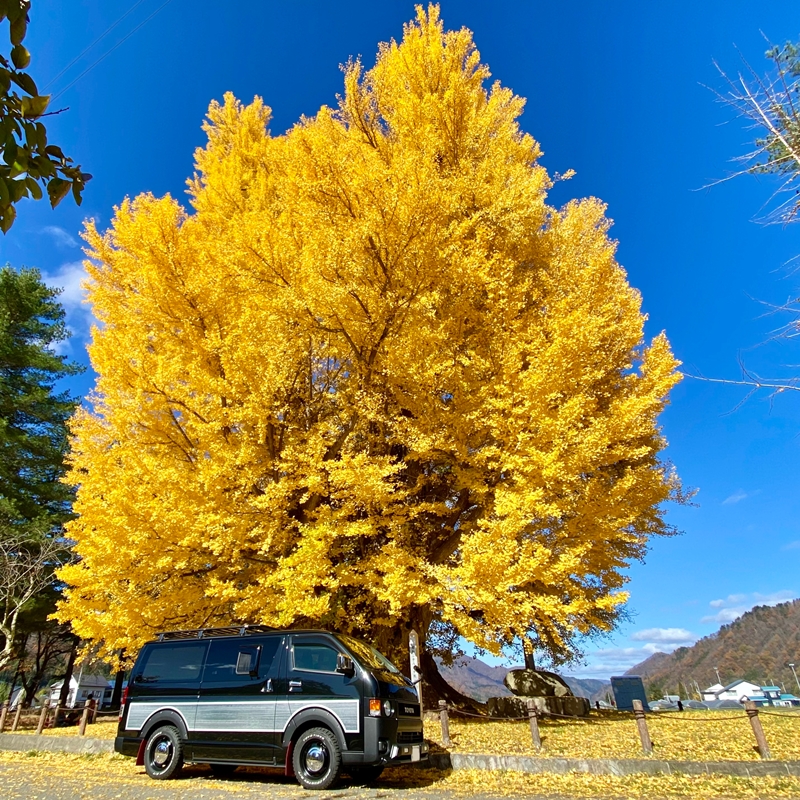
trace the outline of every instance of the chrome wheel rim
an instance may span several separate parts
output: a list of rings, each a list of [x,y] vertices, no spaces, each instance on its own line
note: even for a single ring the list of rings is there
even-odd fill
[[[172,755],[172,745],[168,738],[164,737],[160,737],[154,744],[151,750],[151,762],[154,767],[160,770],[164,769],[170,762]]]
[[[318,742],[312,742],[306,749],[304,755],[304,763],[306,771],[314,776],[324,770],[326,761],[326,752],[324,746]]]

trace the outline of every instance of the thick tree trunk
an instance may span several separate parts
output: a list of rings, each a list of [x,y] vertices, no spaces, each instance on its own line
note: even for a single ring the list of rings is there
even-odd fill
[[[533,644],[527,636],[523,636],[522,639],[525,669],[532,670],[536,670]]]
[[[109,710],[116,711],[120,710],[125,673],[125,669],[120,669],[116,674],[114,687],[112,695],[111,704]],[[124,658],[125,651],[120,649],[120,661]]]
[[[444,700],[449,704],[468,712],[485,714],[487,710],[486,704],[465,695],[450,685],[441,674],[434,658],[427,650],[423,649],[421,653],[421,665],[423,676],[423,694],[425,706],[433,710],[438,709],[438,700]]]
[[[66,707],[69,694],[71,680],[78,649],[78,642],[76,641],[73,646],[69,656],[58,701],[58,706],[61,710]]]

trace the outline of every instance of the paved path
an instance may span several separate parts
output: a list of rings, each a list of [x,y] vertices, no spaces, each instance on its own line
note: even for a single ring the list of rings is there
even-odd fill
[[[273,800],[366,800],[466,800],[495,800],[486,796],[437,788],[437,778],[420,775],[412,779],[415,785],[410,787],[406,776],[394,777],[390,771],[375,787],[367,788],[352,785],[345,776],[336,789],[324,792],[305,791],[292,779],[270,770],[238,772],[228,779],[214,779],[206,768],[201,766],[186,767],[179,778],[171,781],[154,781],[145,775],[143,768],[131,768],[128,763],[87,761],[83,764],[72,763],[66,768],[55,759],[42,762],[41,758],[0,760],[0,796],[5,800],[240,800],[268,799]],[[504,800],[548,800],[526,794],[504,795]]]

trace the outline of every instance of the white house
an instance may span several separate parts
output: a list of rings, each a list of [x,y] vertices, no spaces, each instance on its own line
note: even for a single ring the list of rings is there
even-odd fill
[[[716,683],[706,689],[702,693],[702,699],[705,701],[712,701],[717,699],[718,692],[723,691],[725,687],[721,683]]]
[[[69,689],[66,705],[70,708],[83,705],[90,695],[98,702],[98,707],[110,704],[113,690],[113,685],[108,679],[102,676],[82,673],[78,676],[73,675],[70,680]],[[51,705],[58,702],[63,684],[63,680],[57,682],[51,686],[49,696]]]
[[[751,682],[743,680],[737,680],[723,687],[719,684],[715,684],[702,692],[703,701],[728,700],[732,700],[740,703],[749,699],[764,698],[764,692],[760,686]]]

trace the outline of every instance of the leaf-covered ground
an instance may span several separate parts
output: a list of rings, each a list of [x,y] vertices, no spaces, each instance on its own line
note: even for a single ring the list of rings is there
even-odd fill
[[[648,725],[654,748],[653,757],[659,759],[705,761],[732,760],[759,760],[755,740],[749,720],[743,710],[671,712],[647,715]],[[632,716],[611,712],[593,712],[589,718],[564,720],[547,719],[539,721],[543,748],[540,756],[587,758],[643,758],[635,721]],[[451,752],[519,755],[534,755],[529,722],[466,719],[450,715]],[[774,760],[800,760],[800,713],[788,711],[759,715]],[[427,719],[425,723],[425,737],[442,746],[441,728],[438,720]]]
[[[339,787],[348,798],[396,797],[405,800],[432,798],[570,798],[695,798],[699,800],[739,800],[800,797],[800,778],[765,778],[749,779],[724,776],[595,776],[583,774],[560,775],[475,771],[446,772],[404,768],[387,770],[373,789],[365,790],[355,786],[345,777]],[[78,756],[62,754],[0,752],[0,795],[8,800],[29,800],[33,797],[61,800],[77,798],[141,800],[152,798],[191,800],[269,797],[279,800],[299,800],[311,796],[290,779],[275,770],[241,770],[228,780],[215,780],[204,766],[185,768],[182,781],[152,781],[133,760],[119,756]]]
[[[654,747],[653,758],[672,760],[713,761],[724,760],[759,760],[750,723],[744,712],[730,711],[691,711],[648,716],[648,724]],[[643,758],[635,722],[630,715],[594,712],[587,720],[542,720],[539,725],[543,743],[542,757],[608,758]],[[525,722],[466,720],[450,715],[451,751],[494,754],[534,755],[529,725]],[[763,713],[759,714],[774,760],[800,760],[800,712]],[[87,727],[86,736],[109,740],[116,736],[117,715],[98,717],[97,723]],[[425,737],[441,747],[441,730],[439,720],[427,719],[425,723]],[[78,725],[44,729],[44,735],[75,736],[78,732]],[[32,727],[17,732],[32,734],[36,731]]]
[[[118,713],[104,714],[98,717],[95,723],[87,725],[86,732],[87,737],[106,739],[114,739],[117,733],[118,719]],[[58,728],[47,727],[43,729],[42,734],[50,736],[77,736],[79,728],[77,723],[56,727]],[[16,732],[22,734],[35,734],[38,721],[38,717],[30,716],[21,720],[21,725]],[[11,722],[7,721],[5,731],[10,733]]]

